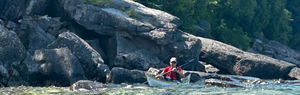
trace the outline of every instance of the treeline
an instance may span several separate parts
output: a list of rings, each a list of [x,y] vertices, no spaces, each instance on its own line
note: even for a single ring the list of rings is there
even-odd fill
[[[201,21],[204,20],[208,21],[211,25],[211,34],[215,39],[232,45],[247,51],[251,44],[254,40],[256,34],[264,37],[270,40],[275,40],[280,42],[292,48],[300,50],[300,28],[296,25],[300,25],[300,0],[134,0],[146,6],[153,8],[159,9],[167,12],[180,18],[181,20],[181,25],[178,27],[182,30],[194,34],[196,33],[195,25]]]

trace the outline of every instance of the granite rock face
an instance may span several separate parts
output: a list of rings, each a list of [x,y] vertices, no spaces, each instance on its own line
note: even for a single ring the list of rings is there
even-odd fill
[[[8,21],[18,21],[20,19],[24,16],[31,15],[44,15],[44,9],[45,9],[47,4],[47,0],[1,0],[0,3],[0,18],[1,18]]]
[[[86,76],[89,79],[95,79],[95,80],[104,82],[107,80],[105,80],[110,70],[106,64],[104,64],[104,62],[100,54],[95,50],[86,42],[75,34],[71,32],[63,32],[65,33],[61,33],[58,37],[53,43],[48,46],[48,48],[53,48],[68,47],[73,55],[78,59],[81,65],[82,66]]]
[[[46,28],[44,31],[45,26],[44,26],[39,22],[40,18],[36,18],[28,17],[27,18],[23,18],[20,27],[20,32],[19,30],[18,34],[21,40],[28,52],[32,55],[34,54],[35,50],[42,49],[47,47],[47,45],[51,44],[55,39],[55,37],[50,34],[45,32]],[[45,22],[44,24],[46,24]]]
[[[31,85],[40,84],[42,84],[37,86],[49,85],[54,84],[54,85],[63,86],[69,86],[78,81],[79,80],[87,79],[85,78],[84,72],[80,64],[78,59],[74,56],[68,48],[64,47],[63,48],[49,49],[36,50],[34,56],[35,61],[40,64],[37,75],[32,76],[30,77],[35,77],[35,81],[36,79],[38,83],[31,83]]]
[[[252,76],[256,77],[269,79],[278,78],[287,78],[288,73],[293,69],[296,65],[280,60],[276,59],[266,56],[260,54],[256,54],[245,52],[232,46],[216,41],[209,39],[199,37],[199,39],[201,39],[203,46],[200,56],[200,60],[208,63],[216,67],[222,71],[226,73],[227,71],[230,74],[245,76]]]
[[[0,77],[0,83],[1,81],[2,85],[9,86],[28,85],[27,84],[25,80],[24,82],[20,75],[16,68],[18,65],[22,64],[22,62],[25,58],[27,53],[26,52],[25,48],[18,36],[14,31],[11,31],[1,25],[0,26]]]
[[[285,45],[276,41],[270,41],[266,39],[262,38],[258,39],[255,39],[257,40],[253,43],[252,48],[251,48],[247,51],[258,54],[262,54],[273,58],[283,60],[287,62],[289,62],[298,66],[299,68],[300,66],[300,62],[299,56],[300,58],[300,52],[292,49]],[[263,40],[260,40],[261,39]]]
[[[184,64],[186,60],[195,59],[195,61],[191,62],[191,65],[185,67],[186,69],[191,70],[195,70],[204,71],[204,66],[198,63],[198,56],[200,52],[201,48],[201,41],[194,36],[183,32],[178,29],[180,22],[179,18],[162,11],[148,8],[140,4],[130,0],[112,0],[109,2],[101,1],[101,4],[90,4],[82,0],[55,0],[56,8],[59,15],[64,18],[67,18],[79,25],[82,26],[89,31],[95,32],[101,35],[112,36],[110,39],[113,40],[106,45],[114,45],[106,48],[106,52],[108,52],[108,61],[110,61],[105,64],[109,64],[110,68],[114,66],[118,66],[126,68],[131,69],[147,70],[150,66],[157,67],[162,67],[166,65],[160,65],[168,62],[169,58],[173,56],[178,57],[180,65]],[[138,56],[149,56],[149,58],[138,58]],[[195,66],[200,68],[195,69]],[[129,14],[130,11],[133,14]]]
[[[114,67],[114,69],[113,67],[109,75],[107,82],[112,83],[118,84],[123,83],[142,83],[146,81],[146,79],[145,72],[140,70],[130,70],[123,68],[118,67]]]

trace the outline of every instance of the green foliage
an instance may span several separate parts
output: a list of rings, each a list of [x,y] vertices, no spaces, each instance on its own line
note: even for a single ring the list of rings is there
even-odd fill
[[[226,21],[222,20],[222,24],[220,24],[220,25],[218,28],[214,28],[213,31],[216,31],[211,34],[216,37],[217,40],[224,42],[228,44],[230,44],[244,50],[247,50],[250,46],[250,42],[251,40],[243,30],[243,28],[239,27],[233,28],[231,29],[227,27],[225,22]]]
[[[106,4],[109,6],[111,6],[112,2],[111,0],[86,0],[82,3],[87,4],[91,4],[97,6],[104,6]]]
[[[130,10],[126,12],[128,16],[132,18],[136,18],[136,13],[134,8],[131,8]]]
[[[243,26],[245,30],[248,34],[253,35],[256,32],[262,32],[262,29],[266,27],[269,23],[269,20],[271,16],[270,13],[271,13],[271,9],[270,5],[269,5],[267,0],[257,0],[257,5],[254,10],[255,12],[255,14],[251,21],[246,25]],[[250,36],[252,37],[254,36]]]
[[[292,13],[291,18],[293,18],[288,21],[290,21],[290,25],[293,27],[291,40],[289,44],[289,46],[291,46],[293,48],[298,48],[299,51],[300,41],[300,26],[299,28],[300,22],[300,8],[299,3],[300,5],[300,0],[287,0],[286,8]]]
[[[273,0],[270,2],[271,0],[269,2],[274,6],[271,6],[271,11],[269,15],[271,15],[269,20],[269,24],[264,28],[262,29],[265,35],[265,37],[271,40],[275,40],[287,45],[289,43],[292,32],[292,28],[289,24],[290,14],[285,8],[285,4],[286,0]]]
[[[194,5],[193,0],[162,0],[162,6],[163,4],[162,10],[163,10],[180,18],[181,20],[181,25],[179,27],[181,30],[186,31],[190,33],[195,34],[195,30],[194,26],[196,23],[196,22],[192,17],[194,14]]]
[[[165,11],[180,18],[181,22],[182,22],[178,29],[194,34],[196,32],[194,28],[198,21],[204,20],[208,21],[211,25],[211,33],[214,38],[218,40],[232,45],[245,50],[249,48],[255,33],[259,33],[268,39],[278,41],[291,47],[295,48],[300,46],[300,27],[298,27],[300,24],[300,0],[135,0],[149,7],[160,9],[152,5],[161,5],[161,10]]]

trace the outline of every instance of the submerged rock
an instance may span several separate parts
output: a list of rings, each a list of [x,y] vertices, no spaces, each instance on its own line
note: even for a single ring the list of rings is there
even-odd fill
[[[109,87],[105,85],[105,84],[94,81],[86,80],[80,80],[76,82],[71,86],[70,87],[69,89],[72,91],[81,91],[86,90],[84,91],[91,90],[96,90],[100,88],[107,88]]]
[[[257,84],[267,84],[269,83],[265,81],[260,79],[256,79],[258,80],[254,80],[254,81],[250,83]]]
[[[279,79],[274,83],[279,84],[300,84],[300,81],[298,80],[284,80],[280,78],[281,79]]]
[[[232,82],[219,80],[217,79],[207,79],[206,81],[205,79],[205,84],[208,85],[212,85],[220,87],[243,87],[244,89],[244,87],[239,85]]]
[[[206,74],[207,73],[216,73],[220,71],[219,69],[215,67],[210,64],[207,64],[204,62],[199,61],[199,63],[203,64],[205,67]]]

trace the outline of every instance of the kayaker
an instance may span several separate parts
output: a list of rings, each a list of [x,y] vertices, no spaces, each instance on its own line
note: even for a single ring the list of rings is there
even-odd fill
[[[178,73],[181,78],[184,78],[185,76],[183,73],[182,68],[176,68],[177,61],[176,57],[172,57],[170,60],[169,64],[171,65],[165,68],[164,69],[161,73],[156,76],[157,77],[164,76],[162,75],[166,74],[166,79],[169,80],[177,80],[176,77],[176,73]]]

